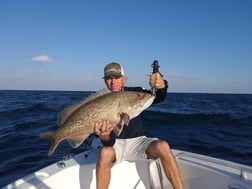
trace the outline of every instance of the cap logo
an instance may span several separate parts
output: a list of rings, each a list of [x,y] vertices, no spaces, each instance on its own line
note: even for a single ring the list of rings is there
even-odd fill
[[[121,70],[118,70],[114,68],[110,68],[112,69],[108,69],[107,68],[106,73],[111,72],[117,72],[122,74],[123,75],[121,72]]]
[[[113,76],[118,76],[120,77],[124,75],[124,72],[122,66],[118,63],[113,62],[105,66],[104,71],[104,77]]]

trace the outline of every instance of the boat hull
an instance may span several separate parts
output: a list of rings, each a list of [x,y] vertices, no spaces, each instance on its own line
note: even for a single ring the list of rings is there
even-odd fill
[[[173,150],[181,172],[183,183],[185,189],[225,189],[252,189],[252,167],[210,157],[177,150]],[[98,154],[98,150],[94,151],[87,151],[74,156],[70,155],[63,158],[63,160],[42,169],[16,181],[2,188],[3,189],[47,189],[51,188],[56,189],[67,189],[71,188],[78,189],[96,189],[96,180],[95,173],[96,161]],[[151,160],[131,162],[127,161],[114,165],[111,170],[111,176],[110,189],[134,189],[160,189],[164,188],[169,189],[173,189],[164,174],[164,172],[160,162],[158,159],[151,159]]]

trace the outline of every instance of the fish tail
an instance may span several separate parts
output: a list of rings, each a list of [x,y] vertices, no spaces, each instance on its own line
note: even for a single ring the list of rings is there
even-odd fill
[[[50,131],[50,132],[41,133],[40,136],[40,137],[48,140],[50,144],[50,149],[48,153],[48,156],[51,156],[55,150],[58,145],[60,141],[56,139],[55,134],[55,132],[54,131]]]

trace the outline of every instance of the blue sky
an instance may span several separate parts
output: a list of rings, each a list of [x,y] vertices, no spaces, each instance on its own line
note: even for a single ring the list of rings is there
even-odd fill
[[[0,89],[60,90],[97,90],[105,87],[102,77],[104,64],[114,61],[121,62],[128,77],[127,85],[149,87],[147,74],[152,71],[151,64],[155,59],[159,60],[160,71],[169,82],[170,86],[169,91],[174,92],[234,93],[252,93],[252,0],[159,0],[155,1],[145,0],[108,0],[104,1],[72,0],[40,0],[1,0],[0,8]]]

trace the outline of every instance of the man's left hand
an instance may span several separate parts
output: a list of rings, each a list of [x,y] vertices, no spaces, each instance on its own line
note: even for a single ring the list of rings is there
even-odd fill
[[[153,88],[160,89],[165,88],[165,83],[163,79],[160,74],[161,73],[149,73],[148,76],[150,77],[149,82],[151,88]]]

